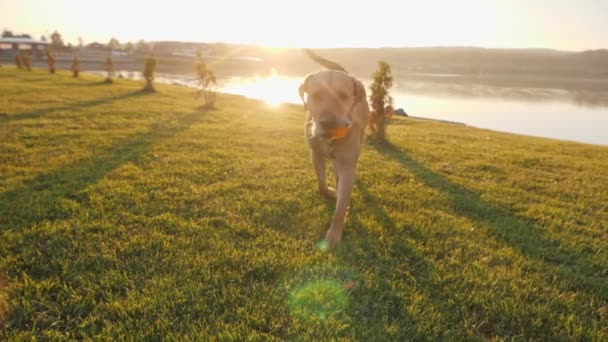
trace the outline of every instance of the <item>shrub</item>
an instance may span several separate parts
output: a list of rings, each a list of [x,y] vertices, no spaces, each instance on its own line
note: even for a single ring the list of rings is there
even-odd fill
[[[392,104],[393,100],[388,91],[392,86],[393,80],[390,67],[388,63],[381,61],[380,60],[378,70],[373,75],[373,81],[370,87],[371,92],[369,99],[372,107],[372,111],[370,119],[370,128],[373,121],[376,127],[375,133],[372,129],[373,138],[379,143],[383,143],[386,139],[385,134],[386,126],[392,114]]]
[[[31,58],[30,53],[29,51],[25,51],[23,55],[23,60],[22,58],[23,64],[24,66],[27,71],[31,71],[32,67],[32,62]]]
[[[76,78],[80,77],[79,76],[80,68],[80,62],[78,56],[75,56],[73,60],[71,69],[73,73],[73,77]]]
[[[53,74],[55,73],[55,59],[54,55],[50,49],[47,49],[46,52],[47,62],[49,70],[50,73]]]
[[[197,79],[199,83],[199,89],[195,96],[199,97],[203,97],[204,102],[203,106],[213,106],[215,102],[216,96],[215,88],[216,84],[216,78],[214,74],[207,66],[202,57],[202,55],[199,51],[197,54],[197,61],[195,64],[195,72]]]
[[[156,91],[154,87],[154,77],[156,66],[156,59],[152,56],[150,56],[144,60],[144,70],[143,75],[146,81],[146,86],[144,87],[144,91],[154,92]]]
[[[17,52],[15,55],[15,62],[18,69],[23,69],[23,60],[20,52]]]
[[[107,73],[107,77],[105,80],[106,83],[111,83],[113,82],[112,78],[114,73],[114,65],[113,60],[111,55],[110,55],[106,58],[105,63],[105,69]]]

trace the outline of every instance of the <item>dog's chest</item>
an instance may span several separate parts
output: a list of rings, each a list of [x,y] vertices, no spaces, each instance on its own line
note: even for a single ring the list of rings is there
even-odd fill
[[[336,146],[336,142],[328,139],[322,139],[315,137],[309,138],[307,140],[309,146],[314,152],[323,156],[330,159],[335,159]]]
[[[335,155],[336,147],[335,141],[327,140],[322,140],[320,143],[321,149],[322,147],[322,152],[325,157],[331,159],[335,159]]]

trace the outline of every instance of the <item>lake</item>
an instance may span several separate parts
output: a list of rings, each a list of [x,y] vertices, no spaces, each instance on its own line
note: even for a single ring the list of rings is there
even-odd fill
[[[448,86],[439,82],[428,82],[396,80],[391,93],[394,99],[394,107],[404,109],[410,116],[459,122],[471,126],[505,132],[603,145],[608,145],[608,99],[606,93],[585,93],[554,89],[534,88],[510,88],[452,83]],[[301,103],[297,89],[304,78],[285,77],[274,73],[265,76],[253,77],[235,77],[219,80],[218,91],[241,95],[252,98],[264,100],[271,108],[283,103]],[[196,87],[194,77],[179,75],[157,74],[157,82]],[[141,72],[119,72],[125,78],[141,79]],[[363,80],[369,86],[370,80]]]

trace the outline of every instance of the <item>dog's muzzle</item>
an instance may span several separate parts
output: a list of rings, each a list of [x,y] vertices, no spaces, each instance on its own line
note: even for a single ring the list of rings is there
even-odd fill
[[[350,122],[349,120],[345,118],[341,118],[337,119],[334,117],[329,117],[331,118],[326,118],[319,121],[319,124],[323,130],[329,131],[340,128],[348,127],[350,126]]]
[[[351,126],[350,120],[343,118],[335,118],[335,116],[328,116],[329,117],[318,121],[316,124],[315,135],[323,138],[332,139],[338,139],[343,137]]]

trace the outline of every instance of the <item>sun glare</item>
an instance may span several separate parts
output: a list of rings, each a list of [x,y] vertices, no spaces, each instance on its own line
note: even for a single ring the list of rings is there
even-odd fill
[[[283,77],[278,75],[277,71],[273,69],[270,75],[262,77],[244,78],[234,78],[226,82],[226,86],[222,87],[221,91],[224,92],[242,95],[247,97],[261,99],[270,107],[277,108],[281,103],[288,102],[297,103],[298,97],[296,90],[298,87],[298,80],[291,78]]]

